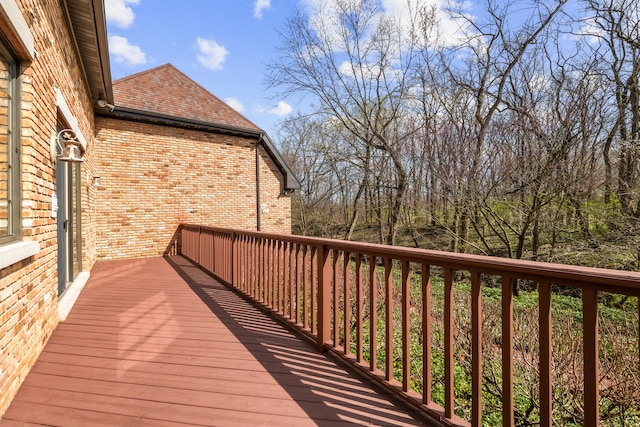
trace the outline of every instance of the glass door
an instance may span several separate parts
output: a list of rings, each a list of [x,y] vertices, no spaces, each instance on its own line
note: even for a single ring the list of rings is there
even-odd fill
[[[80,187],[80,164],[56,160],[56,194],[58,203],[57,220],[58,266],[58,295],[62,295],[68,286],[75,278],[81,270],[81,254]]]

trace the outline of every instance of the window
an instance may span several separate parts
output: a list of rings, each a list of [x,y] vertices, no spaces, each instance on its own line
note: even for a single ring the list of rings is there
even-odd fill
[[[19,196],[20,192],[19,179],[19,111],[18,65],[2,42],[0,40],[0,244],[20,238],[20,207]]]

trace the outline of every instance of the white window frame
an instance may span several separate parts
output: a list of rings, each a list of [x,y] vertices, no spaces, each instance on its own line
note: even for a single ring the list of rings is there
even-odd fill
[[[0,0],[0,26],[2,33],[3,45],[11,51],[16,69],[12,74],[13,93],[14,105],[12,106],[14,118],[11,124],[13,128],[12,137],[10,144],[13,179],[10,188],[12,204],[10,236],[0,242],[0,269],[13,265],[38,253],[40,249],[39,241],[19,241],[22,237],[22,225],[20,213],[22,206],[20,175],[20,95],[19,79],[21,74],[21,63],[28,63],[34,60],[37,55],[34,46],[34,38],[26,21],[23,16],[16,0]]]

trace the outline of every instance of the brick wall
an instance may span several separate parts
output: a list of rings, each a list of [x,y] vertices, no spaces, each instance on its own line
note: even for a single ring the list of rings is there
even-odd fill
[[[256,204],[255,141],[237,137],[110,119],[100,119],[95,123],[89,95],[61,0],[16,0],[33,36],[38,57],[30,64],[26,64],[21,75],[21,215],[23,240],[39,241],[40,251],[32,257],[0,270],[0,418],[6,409],[58,323],[56,219],[51,218],[51,198],[55,191],[55,163],[50,157],[50,142],[59,121],[54,87],[61,92],[87,141],[86,162],[81,165],[82,262],[84,271],[90,270],[98,258],[137,257],[160,255],[169,247],[180,221],[247,229],[256,229]],[[260,159],[261,228],[266,231],[289,233],[291,220],[289,197],[281,195],[283,177],[263,149]],[[102,176],[103,189],[92,186],[92,177]]]
[[[171,248],[179,223],[184,222],[255,230],[257,226],[255,140],[240,137],[109,118],[96,118],[96,137],[99,147],[96,154],[96,167],[104,188],[99,191],[97,206],[98,223],[96,249],[98,258],[130,258],[162,255]],[[281,195],[283,176],[265,151],[260,151],[260,181],[261,227],[264,231],[289,233],[291,221],[290,197]]]
[[[0,416],[3,414],[58,322],[57,307],[57,264],[56,220],[51,218],[51,196],[55,191],[55,166],[50,157],[50,140],[56,128],[57,118],[55,86],[61,91],[88,142],[87,162],[82,165],[82,177],[93,170],[93,113],[74,45],[70,36],[60,0],[17,0],[18,4],[35,40],[35,49],[39,53],[33,63],[25,66],[21,78],[21,142],[22,224],[23,240],[39,241],[40,251],[35,256],[0,270]],[[90,269],[95,259],[94,240],[90,234],[95,228],[94,190],[85,184],[83,178],[82,203],[82,219],[85,232],[83,254],[84,270]]]
[[[291,234],[291,196],[282,194],[283,184],[283,177],[276,165],[264,149],[259,149],[260,157],[260,212],[261,231],[267,232],[287,234]],[[255,182],[255,175],[252,177]],[[255,158],[254,160],[254,169],[255,167]]]

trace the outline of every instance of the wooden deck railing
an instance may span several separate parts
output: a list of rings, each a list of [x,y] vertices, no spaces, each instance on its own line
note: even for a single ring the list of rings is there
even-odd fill
[[[503,426],[514,426],[514,354],[513,280],[520,279],[536,282],[538,290],[539,388],[540,426],[552,426],[552,284],[581,289],[583,311],[582,322],[584,409],[584,425],[599,426],[600,382],[598,336],[598,293],[603,292],[640,297],[640,274],[629,272],[388,246],[306,237],[224,229],[193,225],[182,225],[182,254],[249,297],[273,311],[315,339],[319,349],[335,352],[397,393],[435,419],[450,425],[482,425],[483,360],[482,335],[482,280],[484,276],[499,277],[501,285],[502,421]],[[463,420],[455,415],[454,371],[457,361],[454,352],[454,293],[456,272],[464,272],[470,278],[471,344],[471,420]],[[444,302],[442,339],[444,343],[444,397],[442,406],[434,403],[432,396],[432,278],[443,277],[442,289]],[[412,381],[420,385],[421,395],[412,390]],[[416,361],[416,351],[410,350],[417,345],[421,350]]]

